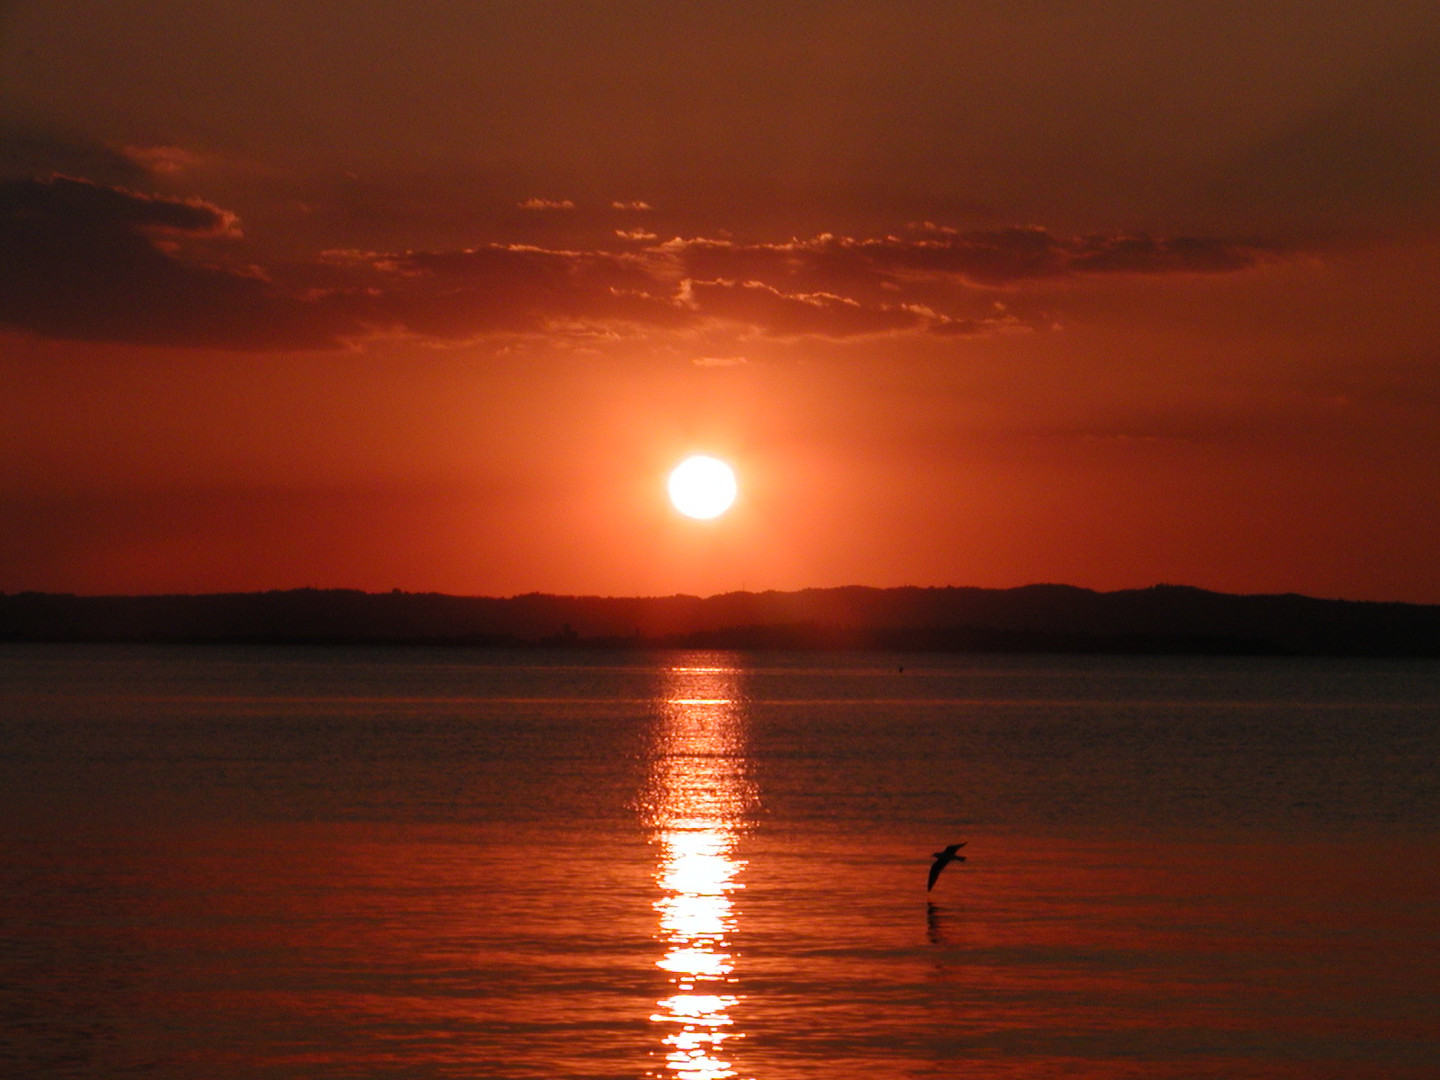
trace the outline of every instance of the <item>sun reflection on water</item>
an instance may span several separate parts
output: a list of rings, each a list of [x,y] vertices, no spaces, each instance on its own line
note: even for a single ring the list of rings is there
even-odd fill
[[[655,966],[667,973],[674,992],[658,1001],[651,1020],[663,1029],[665,1071],[651,1074],[685,1080],[728,1080],[739,1075],[726,1056],[725,1042],[743,1037],[730,1013],[740,999],[730,939],[737,923],[732,894],[744,886],[737,880],[746,863],[735,856],[736,841],[754,797],[747,774],[743,711],[737,670],[722,665],[680,664],[666,671],[644,811],[661,854],[655,877],[662,896],[653,904],[659,918],[659,938],[666,950]]]

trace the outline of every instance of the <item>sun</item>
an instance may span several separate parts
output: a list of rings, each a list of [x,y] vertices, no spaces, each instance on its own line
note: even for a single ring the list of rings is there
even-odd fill
[[[735,474],[729,465],[713,457],[700,455],[688,458],[671,472],[668,482],[668,491],[674,507],[681,513],[692,518],[707,519],[716,517],[725,512],[735,500],[738,490]]]

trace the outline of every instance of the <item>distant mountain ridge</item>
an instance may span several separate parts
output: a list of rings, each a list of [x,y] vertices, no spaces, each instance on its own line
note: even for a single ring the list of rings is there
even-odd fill
[[[1007,589],[963,587],[837,588],[640,598],[583,597],[536,594],[497,598],[421,593],[304,589],[250,593],[153,596],[83,596],[38,593],[0,594],[0,641],[523,645],[574,644],[752,648],[865,648],[942,651],[1208,653],[1440,657],[1440,606],[1317,599],[1299,595],[1234,595],[1175,585],[1109,592],[1046,584]]]

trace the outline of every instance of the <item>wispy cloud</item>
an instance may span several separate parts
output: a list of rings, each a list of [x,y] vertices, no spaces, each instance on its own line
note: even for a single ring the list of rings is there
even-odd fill
[[[613,249],[559,249],[519,244],[491,244],[451,251],[331,252],[264,271],[244,263],[241,227],[236,215],[203,200],[160,197],[74,178],[0,180],[0,322],[51,336],[260,349],[331,347],[378,333],[398,333],[451,342],[496,334],[628,335],[708,329],[743,337],[840,339],[895,334],[972,335],[1049,327],[1052,316],[1025,312],[1019,299],[1031,285],[1084,276],[1214,274],[1244,271],[1269,254],[1261,249],[1208,238],[1158,238],[1139,233],[1063,238],[1034,226],[963,233],[930,224],[882,237],[819,236],[776,243],[748,243],[700,237],[660,242],[645,230],[621,231]],[[1016,295],[1011,308],[995,305],[1000,290]]]
[[[534,197],[524,200],[517,204],[522,209],[536,211],[570,211],[575,209],[575,203],[570,199],[556,200]]]
[[[1059,237],[1040,227],[1018,227],[962,233],[930,226],[914,235],[861,238],[825,235],[777,244],[745,244],[706,238],[670,240],[659,249],[694,271],[728,276],[779,275],[816,280],[888,280],[899,286],[904,279],[931,278],[955,280],[976,287],[1001,287],[1091,273],[1173,274],[1230,272],[1252,267],[1264,252],[1254,247],[1206,238],[1158,239],[1142,233]]]
[[[128,160],[151,173],[163,176],[173,176],[195,168],[204,160],[193,152],[177,146],[149,146],[129,145],[121,148],[120,153]]]

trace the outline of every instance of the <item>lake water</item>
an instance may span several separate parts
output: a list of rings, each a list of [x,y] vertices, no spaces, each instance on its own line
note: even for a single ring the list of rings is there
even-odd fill
[[[1435,1078],[1440,1059],[1440,664],[1422,662],[1014,657],[0,646],[0,1077],[285,1078],[983,1078]],[[965,856],[925,891],[931,852],[963,839]]]

